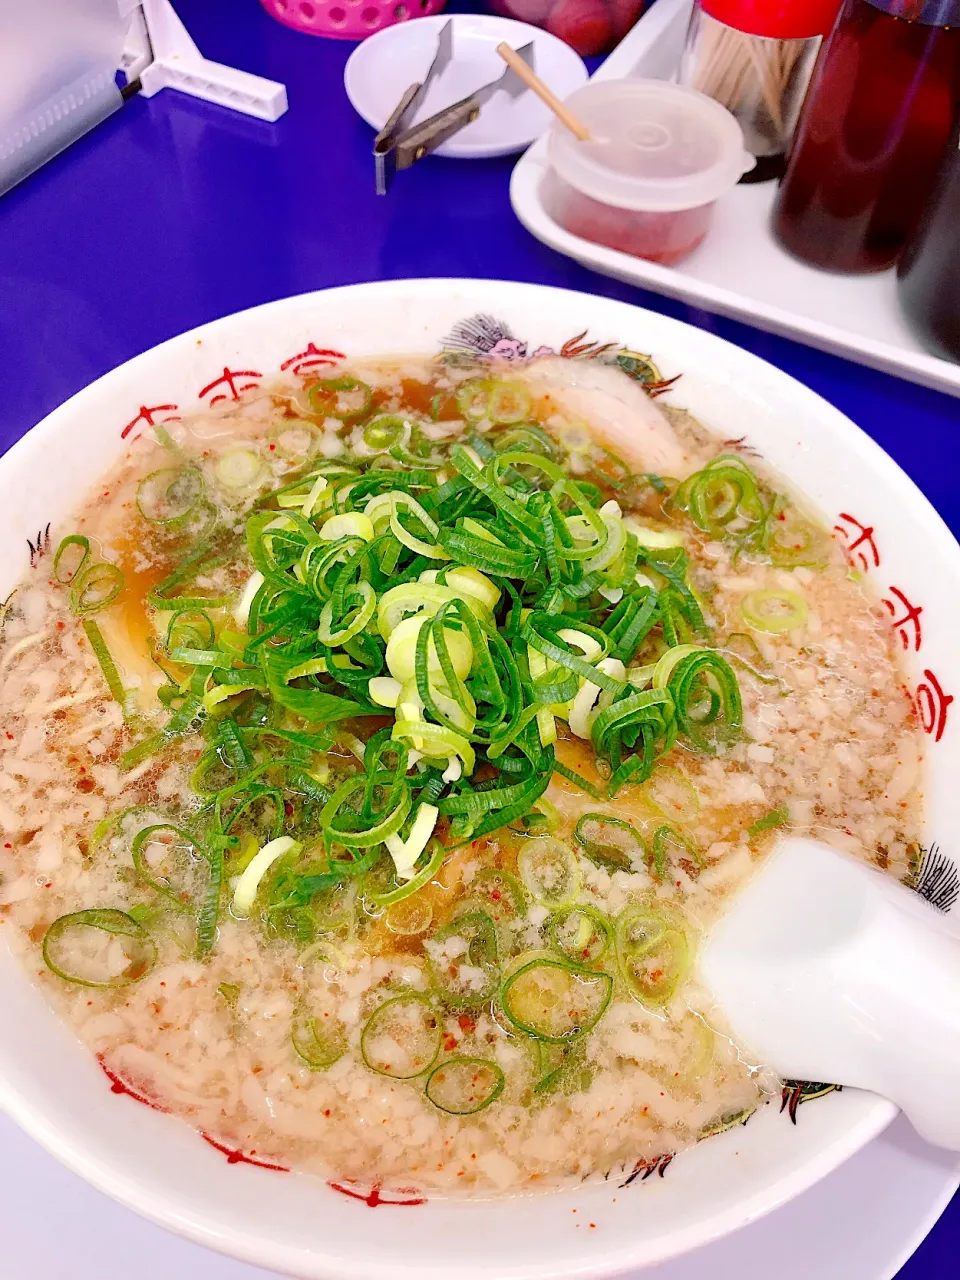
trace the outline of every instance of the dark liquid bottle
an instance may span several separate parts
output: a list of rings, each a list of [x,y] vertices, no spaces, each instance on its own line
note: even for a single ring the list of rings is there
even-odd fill
[[[926,201],[960,105],[960,0],[846,0],[834,29],[819,55],[774,213],[774,228],[782,243],[793,255],[829,271],[856,273],[884,270],[895,262]]]
[[[898,268],[900,301],[906,318],[922,342],[937,354],[960,362],[960,128],[954,134],[943,161],[932,199],[905,250]]]

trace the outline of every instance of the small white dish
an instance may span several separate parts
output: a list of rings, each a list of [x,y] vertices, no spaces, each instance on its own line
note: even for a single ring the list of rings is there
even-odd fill
[[[449,20],[453,22],[453,59],[441,76],[431,85],[416,117],[417,124],[497,78],[506,69],[495,48],[503,40],[514,48],[534,42],[534,70],[562,100],[587,82],[586,65],[575,51],[552,34],[527,24],[494,15],[439,15],[390,26],[360,43],[349,59],[343,75],[348,98],[359,115],[379,132],[409,85],[423,79],[433,59],[440,31]],[[545,131],[553,117],[550,111],[531,90],[512,98],[504,93],[495,94],[483,108],[479,117],[437,149],[435,155],[456,158],[487,158],[520,152]]]

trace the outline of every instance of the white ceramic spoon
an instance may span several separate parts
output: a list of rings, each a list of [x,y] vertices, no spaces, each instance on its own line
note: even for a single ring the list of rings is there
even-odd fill
[[[700,957],[700,974],[729,1019],[735,1037],[784,1078],[823,1081],[864,1088],[895,1101],[925,1140],[960,1151],[960,929],[950,916],[887,875],[807,838],[787,837],[741,893],[707,939]],[[947,863],[944,901],[956,896],[952,865]]]

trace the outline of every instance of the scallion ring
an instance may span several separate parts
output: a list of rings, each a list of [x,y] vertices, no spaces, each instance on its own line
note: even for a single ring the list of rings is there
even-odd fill
[[[53,576],[60,585],[68,585],[74,581],[83,568],[90,554],[90,540],[83,535],[71,534],[62,539],[55,554],[53,564]]]
[[[345,1030],[338,1020],[328,1014],[322,1019],[301,1008],[295,1015],[291,1027],[291,1043],[298,1056],[313,1071],[324,1071],[333,1066],[347,1050],[348,1046]]]
[[[568,960],[579,965],[589,967],[598,963],[607,951],[613,938],[613,926],[608,917],[589,905],[571,905],[556,913],[549,922],[548,933],[553,946]]]
[[[101,611],[110,605],[120,594],[124,586],[124,575],[116,565],[109,562],[99,562],[85,566],[74,579],[70,595],[71,610],[78,616],[83,617]]]
[[[179,528],[198,510],[203,496],[203,481],[200,473],[195,467],[183,466],[174,468],[166,468],[153,472],[140,481],[137,490],[136,504],[143,518],[149,522],[172,528]]]
[[[627,907],[617,919],[615,929],[617,956],[620,972],[631,995],[642,1004],[655,1008],[662,1006],[671,998],[688,970],[691,961],[690,946],[683,927],[653,906]]]
[[[519,852],[517,863],[519,876],[525,887],[534,899],[553,910],[566,906],[578,896],[582,883],[581,876],[575,853],[569,845],[553,837],[533,837],[525,841]]]
[[[306,390],[311,408],[320,416],[338,419],[345,425],[359,421],[366,417],[373,405],[374,391],[368,384],[349,375],[312,382]]]
[[[468,1115],[477,1113],[492,1104],[503,1093],[506,1081],[503,1070],[492,1060],[458,1055],[447,1059],[433,1068],[425,1083],[425,1096],[439,1109],[452,1115]]]
[[[49,926],[43,940],[42,949],[45,965],[61,979],[83,986],[97,988],[118,988],[133,984],[145,977],[156,961],[156,947],[145,927],[126,912],[111,908],[94,908],[62,915]]]
[[[628,821],[600,813],[587,813],[580,818],[575,829],[575,839],[590,860],[610,871],[622,870],[627,871],[636,870],[644,861],[646,853],[641,835]]]
[[[396,1079],[407,1080],[422,1075],[430,1069],[439,1054],[442,1030],[440,1020],[429,998],[421,993],[410,993],[390,999],[378,1006],[361,1031],[360,1050],[364,1062],[373,1072]]]
[[[741,612],[747,624],[757,630],[772,633],[783,633],[805,626],[808,615],[808,606],[803,597],[794,592],[777,589],[760,589],[748,593],[740,602]]]
[[[508,976],[500,989],[500,1004],[508,1020],[518,1029],[528,1035],[551,1044],[564,1044],[582,1037],[595,1027],[609,1005],[613,990],[613,980],[609,974],[575,965],[565,960],[537,957],[519,964]]]

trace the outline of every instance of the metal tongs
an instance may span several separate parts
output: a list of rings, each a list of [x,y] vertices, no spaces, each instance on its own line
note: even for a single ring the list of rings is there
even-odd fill
[[[385,195],[394,171],[409,168],[479,116],[482,106],[501,89],[515,98],[528,87],[510,66],[499,77],[419,124],[412,123],[431,85],[443,72],[453,58],[453,21],[449,20],[440,31],[436,52],[424,79],[409,86],[373,143],[377,194]],[[533,66],[535,45],[531,42],[514,52],[529,66]]]

